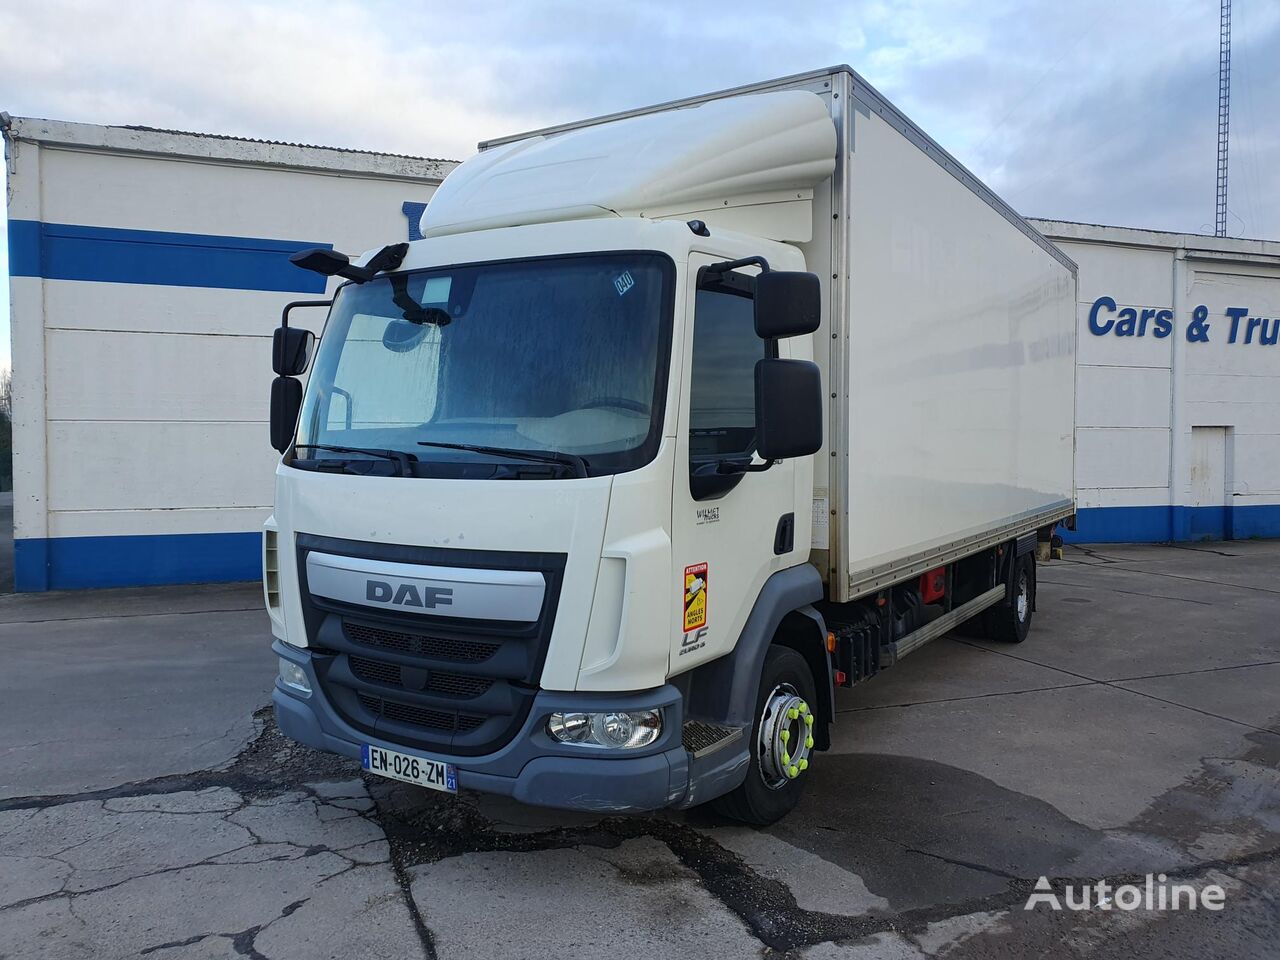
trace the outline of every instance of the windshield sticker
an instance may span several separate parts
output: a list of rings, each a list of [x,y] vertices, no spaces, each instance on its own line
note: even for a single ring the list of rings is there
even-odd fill
[[[684,571],[683,628],[685,633],[705,627],[707,620],[707,591],[708,563],[701,563],[685,567]]]
[[[421,299],[422,304],[437,304],[448,303],[451,286],[452,276],[434,276],[426,279]]]
[[[625,271],[620,275],[614,278],[613,283],[619,296],[625,295],[628,292],[635,286],[635,281],[629,271]]]

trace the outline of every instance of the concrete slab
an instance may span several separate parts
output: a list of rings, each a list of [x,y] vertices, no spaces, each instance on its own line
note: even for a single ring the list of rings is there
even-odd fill
[[[651,840],[625,842],[613,851],[581,847],[525,853],[481,853],[413,867],[412,894],[435,938],[435,948],[440,960],[558,957],[628,957],[683,960],[691,956],[758,956],[761,947],[739,919],[708,894],[666,847]]]
[[[156,615],[140,604],[135,615],[97,620],[55,619],[41,622],[0,624],[0,647],[6,655],[6,669],[0,673],[0,726],[6,733],[0,748],[0,797],[76,793],[164,775],[217,767],[233,759],[255,733],[253,711],[268,702],[276,668],[265,611]],[[59,605],[41,607],[43,613],[67,612]]]
[[[1116,682],[1118,686],[1273,732],[1280,733],[1280,662]]]
[[[869,892],[862,877],[833,863],[829,859],[787,842],[769,831],[741,826],[724,826],[704,830],[705,834],[718,844],[741,857],[760,877],[778,881],[786,885],[800,909],[844,916],[863,916],[870,913],[889,913],[889,901]]]
[[[153,616],[163,614],[256,611],[265,611],[261,584],[257,581],[243,583],[230,583],[49,592],[0,595],[0,623],[32,623],[61,620],[97,620],[116,617]]]
[[[360,812],[337,806],[333,801],[320,801],[302,797],[290,801],[249,805],[228,815],[227,821],[243,828],[260,843],[290,843],[307,847],[326,847],[340,851],[383,840],[383,832],[377,824]]]
[[[824,757],[811,769],[812,779],[797,811],[764,832],[858,877],[868,894],[886,901],[889,915],[945,904],[960,904],[995,896],[1006,890],[1011,877],[1069,872],[1072,861],[1105,841],[1102,832],[1073,821],[1034,793],[1014,791],[957,765],[905,756],[865,753]],[[786,874],[786,883],[794,889],[798,879]]]
[[[1151,801],[1195,772],[1200,756],[1234,756],[1248,748],[1248,728],[1108,686],[1092,685],[1006,696],[856,713],[856,721],[836,730],[836,752],[851,756],[820,758],[815,771],[829,766],[848,771],[845,795],[858,781],[859,771],[878,757],[907,757],[936,763],[998,784],[1001,788],[1051,805],[1068,819],[1092,829],[1121,826],[1137,816]]]
[[[1082,684],[1088,681],[1039,664],[1015,660],[1010,660],[995,667],[988,653],[950,637],[935,641],[903,660],[900,669],[896,667],[852,688],[837,690],[837,711],[841,713],[891,706],[900,706],[1045,689]]]
[[[807,960],[921,960],[929,956],[899,933],[882,933],[855,941],[825,942],[801,951],[800,956]]]
[[[1179,581],[1191,584],[1206,582],[1213,585],[1232,585],[1280,595],[1280,587],[1276,579],[1276,540],[1247,540],[1169,544],[1111,544],[1088,547],[1068,546],[1063,554],[1066,561],[1098,562],[1143,572],[1157,580],[1167,580],[1173,586]]]
[[[210,859],[255,842],[251,832],[224,820],[219,812],[209,812],[195,830],[198,815],[141,810],[122,814],[105,810],[101,802],[89,801],[41,809],[23,832],[0,839],[0,852],[13,858],[54,858],[70,866],[71,873],[59,889],[65,893],[75,893],[109,886],[145,874],[160,873]]]
[[[398,958],[427,956],[403,897],[384,857],[377,866],[363,866],[335,875],[309,892],[307,898],[296,909],[272,922],[254,937],[254,947],[260,957],[325,960],[336,958]]]
[[[1203,873],[1186,879],[1197,892],[1212,884],[1222,888],[1226,897],[1223,910],[1122,910],[1113,901],[1109,910],[1053,910],[1043,904],[1027,911],[1022,906],[984,917],[979,928],[961,937],[952,936],[942,941],[932,935],[934,926],[917,940],[938,948],[929,954],[953,960],[982,960],[999,957],[1066,957],[1096,960],[1128,960],[1135,957],[1192,957],[1274,958],[1280,920],[1272,891],[1280,877],[1280,869],[1274,862]]]
[[[119,797],[0,812],[0,894],[5,905],[3,954],[24,957],[122,957],[161,952],[168,956],[276,956],[330,958],[334,956],[405,955],[405,945],[422,946],[389,862],[389,851],[380,831],[360,813],[316,797],[309,789],[248,800],[225,786],[197,792]],[[320,814],[332,806],[333,818]]]
[[[1040,570],[1038,604],[1030,638],[1015,647],[985,642],[978,645],[1043,666],[1063,670],[1088,679],[1105,680],[1280,661],[1280,631],[1273,628],[1280,595],[1226,584],[1158,579],[1145,572],[1108,565],[1049,566]],[[1275,578],[1280,583],[1280,563],[1275,564]]]

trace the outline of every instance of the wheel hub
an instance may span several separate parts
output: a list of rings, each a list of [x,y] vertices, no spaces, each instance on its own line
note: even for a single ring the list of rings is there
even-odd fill
[[[798,777],[808,768],[814,743],[812,732],[814,716],[809,705],[790,684],[780,684],[767,696],[761,717],[759,751],[760,771],[765,784],[772,789],[779,789]]]
[[[1016,614],[1019,622],[1025,621],[1029,610],[1029,594],[1027,578],[1024,573],[1019,579],[1018,590],[1015,602]]]

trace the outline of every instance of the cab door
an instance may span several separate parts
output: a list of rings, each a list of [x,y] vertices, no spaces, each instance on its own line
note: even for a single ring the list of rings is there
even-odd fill
[[[775,571],[795,564],[795,463],[784,460],[763,471],[728,474],[718,473],[718,464],[763,465],[755,450],[754,364],[769,355],[769,345],[755,335],[752,269],[728,275],[723,282],[710,281],[703,268],[724,259],[692,253],[686,313],[693,321],[685,326],[682,389],[677,439],[677,465],[673,486],[672,547],[677,604],[673,612],[669,673],[675,675],[728,652],[735,644],[762,584]]]

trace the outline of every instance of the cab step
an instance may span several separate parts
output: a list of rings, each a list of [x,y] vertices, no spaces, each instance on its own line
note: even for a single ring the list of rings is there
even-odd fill
[[[684,723],[682,731],[683,746],[696,758],[706,755],[734,743],[742,737],[743,728],[696,720],[689,720]]]

